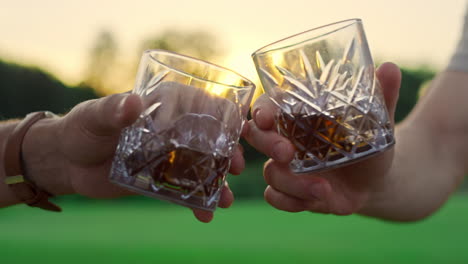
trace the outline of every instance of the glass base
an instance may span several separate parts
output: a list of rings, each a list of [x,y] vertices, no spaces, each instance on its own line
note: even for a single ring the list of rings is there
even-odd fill
[[[342,155],[342,157],[335,160],[323,161],[311,155],[309,159],[293,159],[289,165],[290,169],[296,174],[300,174],[314,172],[319,172],[338,168],[350,165],[372,157],[377,154],[385,151],[389,149],[394,146],[395,142],[394,139],[392,142],[384,146],[377,148],[370,148],[369,150],[358,153],[355,153],[346,155]]]
[[[224,153],[218,142],[222,143],[227,141],[225,134],[220,134],[219,138],[225,140],[222,142],[215,137],[216,141],[209,136],[221,126],[219,122],[210,117],[193,114],[187,114],[177,120],[171,129],[155,132],[152,118],[147,116],[141,117],[135,124],[123,130],[116,152],[109,177],[111,182],[146,196],[168,201],[192,208],[197,208],[208,211],[212,211],[216,209],[230,164],[230,158],[229,153]]]
[[[218,199],[214,201],[207,207],[206,202],[199,198],[191,196],[186,199],[185,200],[177,197],[178,194],[170,190],[162,189],[158,190],[158,192],[148,191],[150,190],[141,189],[132,185],[124,183],[116,179],[111,178],[110,181],[115,184],[130,190],[139,194],[153,198],[170,202],[187,207],[192,209],[194,208],[212,212],[216,210],[217,205],[217,201],[220,198],[218,193]]]

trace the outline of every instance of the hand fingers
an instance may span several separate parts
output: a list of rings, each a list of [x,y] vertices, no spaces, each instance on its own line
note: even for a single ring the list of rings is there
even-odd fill
[[[266,163],[264,174],[266,182],[277,192],[282,193],[282,196],[272,191],[267,192],[265,197],[273,206],[282,210],[289,211],[300,209],[297,201],[302,201],[302,205],[306,210],[321,213],[331,213],[339,215],[346,215],[357,212],[363,202],[363,194],[356,193],[330,175],[326,177],[310,174],[293,174],[285,165],[270,161]]]
[[[396,106],[398,100],[401,81],[401,72],[398,67],[398,66],[392,63],[388,62],[381,65],[377,71],[376,74],[382,87],[383,92],[390,118],[393,123]]]
[[[271,205],[277,209],[289,212],[300,212],[306,210],[305,202],[302,200],[288,195],[283,193],[276,190],[270,186],[267,186],[264,195],[265,200]]]
[[[99,99],[87,101],[80,104],[76,107],[62,119],[61,125],[62,133],[72,136],[73,140],[64,139],[60,144],[64,150],[64,152],[69,154],[68,158],[72,161],[84,165],[95,165],[100,163],[109,158],[110,155],[115,152],[116,145],[122,128],[129,125],[137,119],[142,109],[142,104],[139,96],[135,95],[121,94],[116,94]]]
[[[248,143],[261,152],[275,160],[282,163],[288,163],[293,159],[295,150],[293,145],[289,141],[289,140],[283,137],[276,132],[272,130],[262,130],[257,127],[255,122],[251,120],[248,124],[250,127],[248,131],[244,137]]]
[[[117,94],[99,99],[86,102],[80,105],[76,111],[78,116],[76,121],[81,122],[82,127],[95,136],[110,136],[120,133],[120,130],[134,122],[138,117],[142,109],[142,103],[140,98],[138,95],[130,94]]]
[[[293,159],[295,150],[293,145],[285,138],[279,135],[274,129],[274,114],[277,110],[277,106],[273,104],[269,97],[265,93],[256,100],[253,109],[253,122],[252,120],[248,122],[248,127],[247,132],[243,135],[250,145],[251,145],[259,151],[265,154],[278,162],[287,163]]]
[[[221,193],[220,198],[218,205],[221,208],[229,208],[232,204],[234,200],[234,196],[228,185],[228,183],[226,182]]]
[[[226,182],[224,187],[223,187],[218,205],[221,208],[227,208],[231,206],[234,200],[234,197],[232,192],[229,187],[227,182]],[[214,217],[214,213],[212,212],[200,209],[194,209],[196,208],[192,209],[194,216],[200,221],[204,223],[209,223]]]
[[[256,100],[253,107],[252,116],[258,128],[264,130],[268,130],[273,129],[274,125],[274,115],[277,110],[277,106],[273,104],[270,98],[265,94],[263,94]]]
[[[245,161],[243,155],[242,147],[239,143],[234,152],[233,158],[231,160],[231,165],[229,171],[230,173],[234,175],[238,175],[244,170],[245,166]]]
[[[204,223],[208,223],[212,220],[214,216],[213,212],[203,210],[199,209],[192,209],[194,215],[199,221]]]
[[[244,120],[243,123],[244,121],[241,133],[241,137],[242,137],[247,134],[249,133],[250,127],[248,121],[249,120]]]
[[[266,201],[271,205],[277,209],[289,212],[293,212],[310,211],[318,213],[322,213],[326,214],[330,213],[328,205],[325,201],[315,199],[311,200],[302,200],[292,196],[283,193],[276,190],[272,187],[268,186],[265,191],[264,196]]]
[[[265,182],[275,189],[290,196],[291,196],[304,200],[324,199],[326,194],[322,192],[321,184],[325,181],[323,178],[304,174],[293,174],[287,165],[270,160],[265,164],[264,171]]]

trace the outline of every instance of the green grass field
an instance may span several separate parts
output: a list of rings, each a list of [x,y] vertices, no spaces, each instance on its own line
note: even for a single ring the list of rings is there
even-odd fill
[[[428,220],[412,224],[397,224],[384,222],[357,216],[340,217],[319,215],[308,213],[291,214],[274,210],[262,201],[239,201],[229,210],[218,210],[214,221],[209,224],[198,223],[191,215],[188,209],[159,202],[105,201],[81,203],[70,201],[61,203],[65,210],[62,214],[44,212],[24,206],[11,207],[0,211],[0,264],[25,263],[224,263],[393,263],[468,263],[468,196],[459,195],[452,198],[442,210]]]

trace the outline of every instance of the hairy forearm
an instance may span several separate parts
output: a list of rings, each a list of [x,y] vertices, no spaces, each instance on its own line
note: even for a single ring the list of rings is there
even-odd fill
[[[385,177],[385,181],[382,188],[376,191],[367,207],[363,210],[363,214],[390,220],[409,221],[421,219],[435,212],[450,196],[461,182],[467,169],[468,159],[468,104],[464,101],[468,96],[468,73],[456,72],[443,72],[434,80],[428,93],[420,101],[415,109],[407,119],[397,127],[396,133],[397,141],[394,160],[391,169]]]

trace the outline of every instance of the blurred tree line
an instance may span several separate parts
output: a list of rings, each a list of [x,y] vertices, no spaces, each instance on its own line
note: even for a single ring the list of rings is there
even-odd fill
[[[84,75],[84,84],[93,88],[101,94],[105,95],[120,92],[124,92],[132,89],[138,66],[141,54],[146,50],[153,49],[159,49],[168,50],[194,57],[215,62],[222,57],[223,53],[222,46],[217,38],[209,32],[202,30],[195,31],[191,30],[175,29],[173,28],[164,30],[158,33],[150,35],[142,40],[137,49],[136,56],[127,61],[119,56],[121,53],[116,38],[113,33],[107,30],[101,31],[96,37],[90,48],[88,63]]]
[[[30,112],[41,110],[48,110],[58,113],[65,113],[75,105],[82,101],[96,98],[113,90],[108,87],[116,84],[108,81],[114,79],[117,73],[113,71],[113,67],[119,68],[117,55],[119,54],[118,46],[112,33],[103,30],[97,37],[90,50],[89,62],[82,83],[76,86],[68,86],[49,73],[39,68],[24,66],[0,60],[0,119],[20,118]],[[196,32],[177,30],[167,30],[149,37],[142,42],[138,56],[143,50],[159,48],[186,54],[207,60],[222,57],[222,52],[215,37],[209,33],[201,31]],[[231,187],[238,198],[255,198],[262,197],[265,184],[261,174],[263,164],[267,158],[250,147],[245,141],[240,140],[245,150],[245,157],[247,161],[245,175],[228,179]],[[426,67],[412,69],[402,68],[402,84],[396,112],[396,120],[401,122],[411,110],[417,101],[420,87],[434,77],[435,71]],[[133,82],[139,59],[139,55],[129,66],[127,76],[128,82]],[[73,198],[80,200],[84,198]]]
[[[7,62],[0,60],[0,120],[23,117],[28,113],[35,111],[48,110],[57,113],[64,113],[80,102],[98,97],[97,93],[90,87],[83,85],[72,87],[66,85],[51,74],[41,69],[34,67],[29,67]]]

